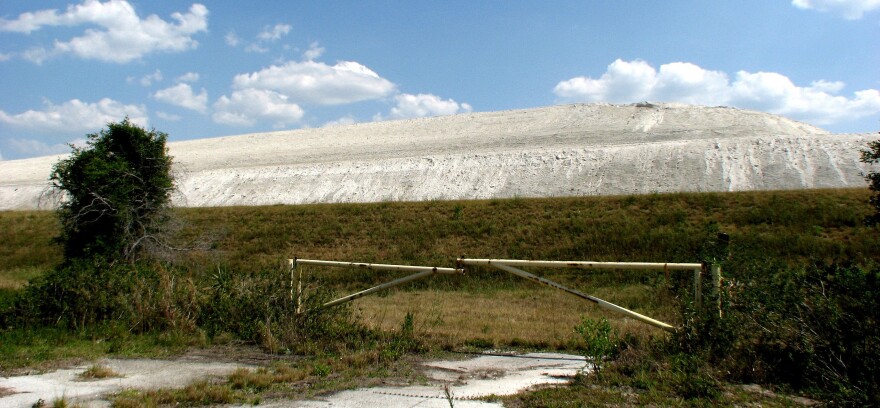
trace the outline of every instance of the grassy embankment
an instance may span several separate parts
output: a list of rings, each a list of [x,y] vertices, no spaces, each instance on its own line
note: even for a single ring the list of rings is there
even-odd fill
[[[869,210],[865,189],[721,194],[693,194],[442,202],[358,204],[180,209],[175,211],[185,226],[180,235],[181,242],[201,241],[211,249],[178,257],[174,263],[192,276],[203,277],[220,270],[235,274],[283,273],[287,257],[354,261],[451,266],[456,256],[525,259],[698,262],[713,225],[731,235],[731,257],[724,271],[735,276],[763,260],[798,265],[814,263],[861,263],[880,260],[878,233],[859,225]],[[449,349],[463,346],[574,349],[580,345],[572,330],[582,317],[607,317],[618,331],[643,339],[662,334],[656,330],[606,312],[566,295],[487,269],[472,269],[467,276],[437,277],[386,294],[357,301],[354,310],[364,324],[386,330],[397,329],[407,313],[415,313],[415,331],[428,348]],[[131,355],[173,352],[191,343],[204,344],[212,340],[199,336],[163,333],[140,336],[119,336],[114,341],[98,342],[83,333],[61,333],[46,344],[19,330],[6,330],[2,358],[4,369],[68,356],[91,357],[105,353]],[[52,212],[1,212],[0,221],[0,305],[5,305],[27,280],[53,268],[61,260],[59,248],[49,243],[58,228]],[[674,324],[681,324],[677,292],[668,290],[661,272],[569,272],[540,270],[536,271],[596,296]],[[378,272],[309,268],[306,273],[341,293],[400,276]],[[680,272],[670,284],[680,288],[689,284],[689,277]]]

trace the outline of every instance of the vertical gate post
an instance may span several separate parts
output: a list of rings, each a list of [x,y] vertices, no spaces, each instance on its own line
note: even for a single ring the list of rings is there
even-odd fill
[[[722,317],[721,290],[721,283],[722,277],[721,272],[721,268],[720,264],[713,264],[711,267],[711,272],[713,284],[713,295],[716,300],[716,305],[719,317]]]
[[[296,267],[296,258],[292,259],[288,259],[290,278],[290,296],[289,300],[292,304],[295,300],[294,291],[294,271]]]
[[[295,303],[296,313],[299,314],[302,308],[302,275],[303,273],[301,264],[298,262],[298,258],[291,259],[288,259],[290,270],[290,299],[291,303]]]
[[[302,304],[303,290],[302,286],[303,272],[303,267],[297,263],[297,285],[296,308],[296,313],[298,314],[302,312]]]
[[[703,270],[705,270],[707,265],[704,262],[700,269],[694,269],[694,300],[697,310],[700,310],[702,307],[702,287],[701,278]]]

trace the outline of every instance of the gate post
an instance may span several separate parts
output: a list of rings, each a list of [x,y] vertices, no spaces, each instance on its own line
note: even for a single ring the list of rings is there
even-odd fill
[[[697,310],[700,310],[702,307],[702,285],[701,280],[702,272],[707,269],[707,265],[704,261],[700,269],[694,269],[694,302]]]
[[[302,305],[302,295],[303,297],[302,288],[302,267],[299,263],[296,257],[292,259],[288,259],[290,270],[290,301],[295,304],[297,314],[301,313]]]
[[[716,300],[716,305],[719,317],[722,317],[721,290],[721,285],[722,275],[721,268],[720,264],[713,264],[711,268],[711,272],[713,284],[713,295]]]

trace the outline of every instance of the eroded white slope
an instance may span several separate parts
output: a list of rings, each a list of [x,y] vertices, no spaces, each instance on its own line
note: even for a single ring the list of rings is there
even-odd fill
[[[174,203],[184,206],[251,205],[332,202],[415,201],[419,200],[626,194],[686,191],[725,191],[865,186],[861,174],[868,169],[858,160],[860,151],[875,135],[835,135],[818,128],[773,115],[729,108],[663,104],[616,105],[595,104],[558,106],[527,110],[467,114],[432,118],[247,135],[169,143],[180,192]],[[0,209],[35,208],[55,157],[0,162]]]

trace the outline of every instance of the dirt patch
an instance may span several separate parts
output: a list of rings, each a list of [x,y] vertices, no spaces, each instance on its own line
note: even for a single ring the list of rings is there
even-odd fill
[[[216,345],[206,348],[191,349],[178,359],[181,361],[189,361],[199,363],[210,362],[214,362],[238,364],[252,366],[266,366],[279,361],[292,363],[303,359],[303,356],[271,354],[267,353],[257,346],[234,343],[223,345]]]

